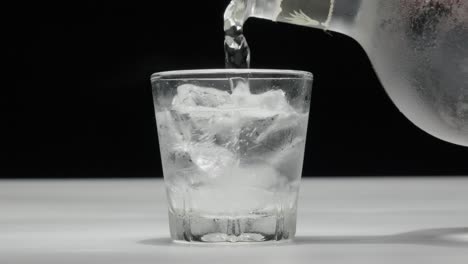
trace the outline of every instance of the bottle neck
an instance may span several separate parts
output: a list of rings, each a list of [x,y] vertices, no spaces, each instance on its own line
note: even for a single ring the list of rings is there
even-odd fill
[[[362,0],[244,0],[249,6],[247,17],[254,17],[298,25],[342,32],[341,25],[351,23],[355,18]]]

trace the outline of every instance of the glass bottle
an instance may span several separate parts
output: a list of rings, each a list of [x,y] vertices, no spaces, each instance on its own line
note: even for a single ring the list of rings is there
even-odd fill
[[[225,28],[235,25],[240,27],[250,17],[254,17],[339,32],[351,36],[361,44],[367,53],[387,93],[398,108],[410,121],[428,133],[443,140],[468,147],[468,0],[233,0],[228,8],[233,16],[225,21]]]

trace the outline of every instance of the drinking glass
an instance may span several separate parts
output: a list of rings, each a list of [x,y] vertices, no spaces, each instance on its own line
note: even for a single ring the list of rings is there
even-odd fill
[[[296,216],[297,200],[304,156],[312,85],[312,73],[288,70],[227,69],[223,70],[195,70],[162,72],[153,74],[151,78],[160,150],[168,202],[170,234],[174,241],[204,242],[251,242],[287,240],[294,237],[296,229]]]

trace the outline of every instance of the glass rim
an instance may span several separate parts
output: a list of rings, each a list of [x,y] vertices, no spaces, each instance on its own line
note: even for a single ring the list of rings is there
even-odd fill
[[[250,74],[279,75],[278,79],[307,79],[312,80],[314,75],[310,72],[297,70],[270,69],[198,69],[196,70],[183,70],[165,71],[153,73],[151,76],[151,81],[160,79],[169,80],[173,79],[177,80],[188,79],[217,79],[215,78],[208,78],[202,75],[212,75],[233,74],[231,75],[240,74]],[[268,77],[264,78],[260,77],[257,78],[261,79],[277,79],[274,77]],[[257,79],[253,76],[252,79]],[[180,78],[183,76],[184,78]]]

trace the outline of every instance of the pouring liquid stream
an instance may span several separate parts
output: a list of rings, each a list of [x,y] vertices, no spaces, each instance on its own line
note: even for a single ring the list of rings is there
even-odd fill
[[[244,16],[245,14],[245,2],[239,1],[232,1],[226,10],[224,16],[224,24],[225,38],[224,42],[225,60],[225,68],[250,68],[250,50],[246,39],[243,33],[243,25],[246,19]]]

